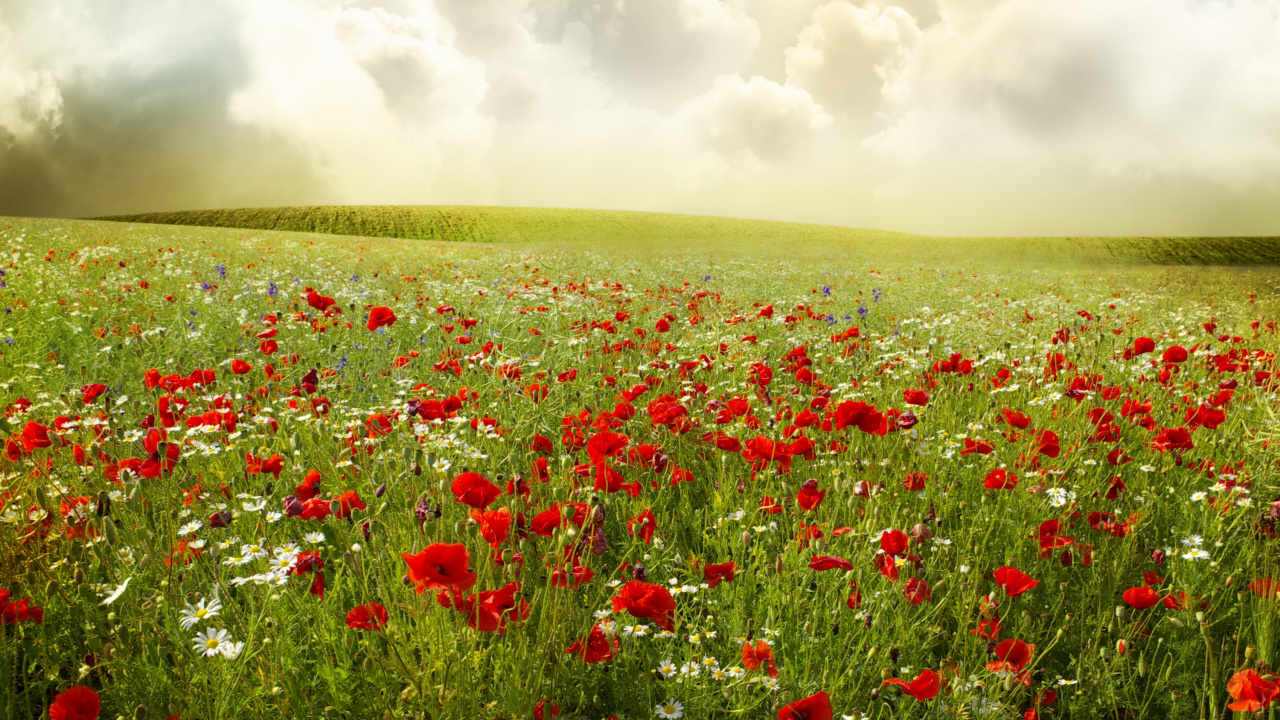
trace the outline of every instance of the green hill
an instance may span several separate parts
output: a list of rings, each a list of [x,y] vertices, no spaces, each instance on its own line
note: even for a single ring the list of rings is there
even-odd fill
[[[659,251],[664,248],[726,250],[743,248],[771,254],[811,255],[834,251],[866,250],[879,254],[920,255],[922,260],[943,256],[984,257],[1006,261],[1062,261],[1180,265],[1280,265],[1280,237],[1136,237],[942,238],[849,227],[679,214],[607,210],[468,206],[296,206],[155,213],[97,218],[117,222],[250,229],[453,242],[567,244],[616,247],[619,251]]]

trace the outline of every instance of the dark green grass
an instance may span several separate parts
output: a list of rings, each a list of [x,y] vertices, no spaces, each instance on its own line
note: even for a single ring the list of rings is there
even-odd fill
[[[861,228],[690,215],[606,210],[464,206],[297,206],[156,213],[100,218],[121,222],[303,232],[340,235],[480,243],[550,243],[616,247],[619,251],[704,248],[730,250],[744,246],[784,254],[814,254],[859,248],[900,256],[936,259],[939,253],[961,258],[978,254],[1014,261],[1062,261],[1172,265],[1280,265],[1280,237],[1110,237],[938,238]]]

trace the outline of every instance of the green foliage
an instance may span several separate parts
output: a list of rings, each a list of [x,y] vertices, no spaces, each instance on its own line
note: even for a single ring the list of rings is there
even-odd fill
[[[27,422],[79,417],[52,446],[0,459],[0,586],[44,609],[44,624],[0,625],[0,717],[40,718],[53,694],[82,683],[102,693],[103,717],[529,718],[538,700],[555,700],[565,718],[641,720],[669,697],[684,703],[686,718],[775,718],[781,704],[826,690],[840,718],[1019,717],[1042,689],[1060,694],[1042,718],[1225,718],[1227,680],[1238,668],[1280,664],[1277,601],[1247,589],[1255,579],[1278,576],[1279,547],[1262,522],[1280,487],[1274,432],[1275,384],[1255,374],[1276,369],[1279,274],[1270,269],[1108,265],[1057,240],[1049,264],[1038,241],[947,241],[742,221],[731,238],[720,220],[656,216],[643,232],[621,222],[630,214],[563,214],[506,244],[506,230],[541,212],[467,210],[422,237],[478,238],[486,244],[316,237],[283,232],[72,221],[0,219],[0,406],[10,410],[0,440],[19,438]],[[528,518],[557,502],[603,503],[608,550],[582,555],[596,576],[575,591],[550,584],[578,532],[508,539],[496,551],[524,558],[500,565],[449,484],[466,467],[503,486],[518,473],[530,481],[535,433],[553,440],[549,481],[495,503]],[[710,446],[704,433],[783,440],[786,427],[819,393],[788,370],[785,354],[803,344],[831,398],[917,412],[919,426],[884,434],[807,428],[821,447],[783,474]],[[519,581],[531,613],[501,635],[470,629],[464,616],[405,583],[402,557],[435,542],[466,544],[482,591]],[[672,488],[670,472],[614,461],[641,494],[593,492],[588,456],[561,443],[566,418],[613,411],[623,390],[653,381],[615,432],[659,447],[694,479]],[[636,561],[646,564],[651,582],[681,587],[674,637],[627,637],[622,627],[648,624],[614,611],[620,646],[612,662],[589,664],[564,650],[589,632]],[[154,479],[118,475],[123,460],[148,458],[142,425],[169,392],[143,383],[149,368],[168,376],[215,369],[215,385],[172,393],[191,403],[183,416],[229,407],[238,430],[171,429],[182,459]],[[1193,451],[1155,451],[1152,431],[1120,416],[1124,399],[1152,399],[1155,426],[1176,428],[1227,379],[1239,380],[1221,426],[1195,429]],[[327,585],[323,601],[308,592],[313,573],[240,583],[270,561],[228,562],[248,544],[320,551]],[[776,690],[759,670],[738,678],[658,676],[660,662],[740,665],[743,637],[771,639],[780,672]],[[310,468],[320,470],[323,499],[354,490],[367,506],[346,519],[273,518]],[[1038,651],[1023,685],[995,674],[977,622],[995,617]],[[1147,570],[1163,576],[1160,594],[1186,593],[1185,608],[1116,609]],[[1031,435],[997,422],[1001,408],[1016,408],[1061,437],[1061,455],[1034,459]],[[876,570],[879,532],[894,527],[917,537],[894,582]],[[440,399],[468,389],[456,419],[430,425],[405,416],[409,398]],[[651,423],[647,403],[665,393],[681,397],[696,428],[680,434]],[[922,704],[881,683],[940,669],[949,690]],[[211,626],[246,644],[235,660],[196,653],[194,634]],[[1071,525],[1070,565],[1031,538],[1051,518]],[[390,614],[384,633],[348,629],[346,612],[374,600]],[[1037,588],[1011,599],[991,579],[1008,563],[1041,581]],[[747,398],[754,418],[719,423],[711,399]],[[702,564],[736,561],[736,580],[704,590]],[[1096,443],[1090,409],[1114,410],[1118,438]],[[649,508],[659,524],[653,545],[630,533],[627,521]],[[1003,465],[1022,479],[1015,490],[985,490],[984,473]],[[219,616],[184,629],[182,610],[218,597]],[[797,491],[811,477],[828,495],[815,511],[797,508]],[[1122,394],[1105,400],[1098,385],[1071,397],[1073,378],[1095,374]],[[305,302],[305,286],[335,299],[342,314],[325,317]],[[329,411],[313,411],[301,378],[314,367]],[[1192,347],[1191,359],[1162,379],[1161,349]],[[370,333],[364,318],[370,306],[392,307],[397,323]],[[746,381],[756,361],[776,371],[767,397]],[[1132,520],[1124,533],[1091,527],[1093,510]],[[933,597],[917,606],[902,592],[906,578],[928,581]],[[250,473],[246,456],[283,458],[282,474]],[[385,214],[387,233],[423,226],[419,214]],[[1220,370],[1211,356],[1247,350],[1248,369]],[[848,558],[850,572],[810,570],[817,554]],[[934,369],[955,352],[975,362],[969,375]],[[361,216],[338,215],[308,229],[351,230]],[[1137,336],[1155,338],[1157,353],[1123,359]],[[904,406],[904,388],[929,388],[927,407]],[[105,383],[109,392],[86,406],[80,393],[87,383]],[[991,455],[961,454],[974,437],[994,443]],[[258,335],[273,326],[279,351],[264,356]],[[372,414],[392,417],[392,432],[369,435]],[[187,563],[176,544],[199,539],[202,556]],[[1114,468],[1105,456],[1119,446],[1136,459]],[[414,512],[420,499],[442,514],[420,523]],[[928,474],[923,491],[903,487],[909,472]],[[803,525],[823,528],[817,542],[798,542]],[[1209,560],[1184,559],[1197,537]],[[759,510],[766,496],[785,504],[777,515]],[[75,498],[89,498],[83,519],[70,514]],[[244,376],[230,372],[233,358],[254,365]],[[496,419],[496,432],[471,427],[470,420]],[[664,313],[676,318],[669,333],[655,332]],[[228,527],[212,528],[213,514],[231,512]],[[1128,491],[1105,498],[1115,475]],[[1051,373],[1046,354],[1070,363]]]

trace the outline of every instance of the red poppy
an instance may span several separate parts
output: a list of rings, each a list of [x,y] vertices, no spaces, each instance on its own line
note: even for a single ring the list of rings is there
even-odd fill
[[[988,472],[984,479],[984,487],[988,489],[999,490],[1010,490],[1016,488],[1019,481],[1016,475],[1003,468],[995,468]]]
[[[915,492],[923,490],[928,479],[928,474],[921,472],[913,472],[906,475],[904,479],[904,488],[909,491]]]
[[[339,518],[344,519],[349,517],[352,511],[357,509],[362,510],[366,509],[366,505],[355,491],[346,491],[335,498],[339,503],[339,509],[336,515]]]
[[[90,404],[105,392],[107,388],[106,384],[97,383],[84,385],[81,389],[81,399],[84,404]]]
[[[415,584],[419,594],[427,589],[448,588],[463,592],[474,586],[477,580],[477,573],[470,571],[470,556],[464,544],[454,544],[434,543],[415,555],[401,554],[408,566],[408,579]]]
[[[931,699],[937,695],[940,689],[940,678],[937,672],[931,669],[927,669],[920,673],[916,678],[909,682],[897,678],[885,680],[881,686],[894,685],[901,687],[904,694],[912,697],[918,701],[923,702]]]
[[[1039,581],[1033,579],[1014,566],[1002,566],[993,573],[994,579],[1010,597],[1016,597],[1038,586]]]
[[[1004,672],[1021,673],[1026,666],[1032,659],[1034,655],[1035,646],[1018,639],[1006,639],[997,644],[992,653],[999,659],[986,664],[988,671],[999,673]]]
[[[611,660],[620,646],[616,639],[611,641],[609,637],[602,629],[598,622],[592,628],[586,640],[578,640],[565,650],[566,654],[577,653],[588,665]],[[540,713],[535,712],[535,716]]]
[[[832,720],[833,716],[830,700],[825,691],[821,691],[813,695],[796,701],[782,707],[779,711],[778,716],[779,720]]]
[[[521,587],[520,583],[513,582],[496,590],[484,591],[464,597],[451,588],[441,591],[437,596],[437,600],[443,607],[453,607],[467,616],[468,626],[482,632],[495,632],[503,635],[506,630],[506,623],[510,620],[520,621],[528,618],[529,608],[527,601],[515,597]]]
[[[308,305],[317,310],[324,312],[336,305],[336,301],[333,297],[323,296],[313,290],[311,290],[306,297]]]
[[[625,610],[634,617],[653,620],[658,626],[667,631],[673,631],[676,603],[666,588],[638,580],[634,580],[622,586],[612,600],[614,612]]]
[[[893,529],[882,533],[879,539],[880,548],[887,555],[894,557],[901,556],[905,554],[908,547],[908,536],[901,530]]]
[[[988,442],[981,440],[975,441],[970,438],[965,438],[964,446],[960,454],[964,456],[975,453],[983,455],[989,454],[994,451],[994,446]]]
[[[1130,588],[1123,593],[1123,598],[1125,602],[1135,609],[1143,610],[1153,607],[1161,601],[1161,596],[1149,586],[1145,584],[1139,587]]]
[[[30,598],[24,598],[14,603],[10,602],[10,591],[6,589],[0,589],[0,616],[3,620],[3,624],[15,624],[29,619],[37,624],[43,624],[43,608],[30,605]]]
[[[483,510],[501,495],[501,489],[478,473],[474,472],[466,472],[456,477],[452,482],[451,489],[457,501],[479,510]]]
[[[279,347],[277,342],[271,338],[260,342],[259,351],[265,355],[272,355],[276,353]]]
[[[509,534],[512,517],[509,509],[501,508],[493,511],[471,510],[470,517],[476,521],[479,526],[482,537],[495,549],[505,541]]]
[[[910,388],[904,390],[904,402],[909,405],[920,406],[926,406],[930,397],[928,392],[918,389]]]
[[[757,640],[754,644],[749,641],[744,643],[742,651],[742,662],[745,669],[752,671],[763,669],[772,677],[776,678],[778,674],[772,649],[769,643],[764,640]]]
[[[710,588],[714,588],[722,582],[731,582],[735,579],[736,565],[733,561],[720,564],[710,564],[704,565],[704,581]]]
[[[384,606],[376,602],[372,602],[352,608],[346,616],[346,623],[349,628],[370,631],[381,631],[387,622],[387,612]]]
[[[1230,710],[1242,712],[1258,712],[1267,707],[1280,698],[1280,686],[1274,681],[1265,680],[1253,670],[1248,669],[1235,673],[1230,679],[1227,687],[1230,697],[1238,702],[1227,705]]]
[[[1020,412],[1007,408],[1001,410],[1001,417],[997,418],[997,422],[1003,422],[1008,424],[1017,429],[1026,429],[1031,423],[1031,418]]]
[[[91,689],[83,686],[75,686],[57,695],[48,710],[50,720],[95,720],[99,715],[101,707],[99,695]]]
[[[1280,598],[1280,581],[1264,577],[1251,582],[1248,587],[1252,592],[1261,597],[1268,598]]]
[[[884,414],[877,410],[874,406],[858,401],[844,401],[838,406],[835,413],[835,429],[842,430],[850,426],[855,426],[865,433],[883,435],[887,434],[887,427]]]
[[[397,318],[391,308],[379,306],[371,309],[367,324],[368,331],[374,331],[381,327],[387,326],[391,326],[396,322]]]
[[[236,357],[231,364],[231,369],[234,375],[243,375],[251,371],[253,366],[249,363],[242,359]]]
[[[656,519],[651,510],[646,508],[642,513],[628,520],[628,530],[631,535],[639,537],[647,544],[651,544],[656,531]]]
[[[826,494],[826,490],[818,490],[818,483],[816,479],[810,479],[805,481],[797,495],[798,505],[804,510],[809,511],[816,510],[821,504]]]
[[[823,571],[835,569],[846,570],[851,570],[853,567],[852,563],[843,557],[831,556],[815,556],[809,563],[809,568],[819,571]]]
[[[25,450],[29,452],[35,449],[50,447],[53,443],[49,436],[49,428],[34,421],[28,421],[25,426],[22,433],[22,439]]]

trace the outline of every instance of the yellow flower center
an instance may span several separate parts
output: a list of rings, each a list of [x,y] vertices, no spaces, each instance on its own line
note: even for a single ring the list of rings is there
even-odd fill
[[[218,639],[210,637],[205,643],[207,648],[212,649],[216,649],[220,643]]]

